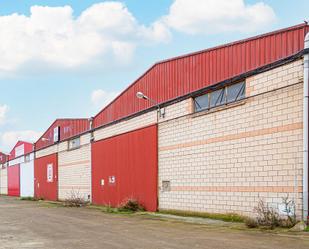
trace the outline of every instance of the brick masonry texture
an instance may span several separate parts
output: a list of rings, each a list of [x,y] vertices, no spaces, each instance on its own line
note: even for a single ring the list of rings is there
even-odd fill
[[[2,194],[6,195],[8,193],[8,189],[7,174],[7,167],[3,168],[1,166],[0,171],[0,194]]]
[[[175,104],[166,107],[166,113],[164,118],[158,118],[159,124],[159,132],[158,136],[159,144],[159,209],[174,209],[206,212],[227,213],[234,212],[247,215],[253,215],[253,209],[259,199],[263,199],[272,206],[277,208],[283,197],[289,195],[290,199],[294,199],[297,205],[296,214],[300,215],[302,206],[302,104],[303,70],[302,59],[246,79],[246,99],[229,105],[194,114],[192,99],[187,99]],[[38,158],[58,151],[59,157],[59,198],[67,198],[72,189],[78,189],[85,197],[91,191],[91,175],[90,134],[81,136],[81,148],[68,152],[67,141],[36,152]],[[155,110],[142,115],[93,131],[93,136],[95,141],[107,138],[151,125],[157,122],[157,114]],[[161,187],[163,181],[170,181],[171,185],[170,191],[164,191]]]
[[[192,113],[192,100],[188,99],[177,104],[167,107],[165,120],[160,120],[159,131],[159,208],[225,213],[234,212],[246,215],[253,215],[253,209],[260,198],[276,208],[282,201],[282,197],[289,195],[290,199],[295,199],[297,207],[297,214],[301,215],[302,201],[302,103],[303,72],[302,59],[246,79],[246,94],[248,98],[237,103],[199,113]],[[163,181],[170,181],[171,187],[170,191],[165,191],[160,187]]]
[[[95,131],[94,133],[94,137],[96,141],[124,133],[144,127],[154,124],[157,122],[156,111],[153,111],[146,113],[137,117],[108,126],[102,128]],[[144,101],[146,100],[142,100],[140,101]]]
[[[66,149],[58,152],[58,167],[59,183],[58,196],[60,200],[64,200],[71,197],[76,196],[81,197],[86,200],[88,200],[88,196],[91,197],[91,154],[90,137],[90,134],[82,135],[80,139],[82,145],[77,149],[70,150]],[[64,142],[66,145],[68,149],[68,142]]]

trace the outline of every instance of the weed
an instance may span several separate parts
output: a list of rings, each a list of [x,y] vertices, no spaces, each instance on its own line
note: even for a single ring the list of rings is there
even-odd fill
[[[250,217],[246,217],[248,218],[245,218],[245,225],[249,228],[257,228],[259,225],[256,219]]]
[[[85,199],[81,196],[79,192],[76,192],[73,190],[72,189],[70,197],[65,199],[63,205],[67,207],[79,207],[86,206],[89,202],[90,201],[85,201]]]
[[[119,211],[132,212],[143,211],[145,210],[143,206],[140,204],[139,203],[136,199],[128,198],[130,199],[125,200],[120,206],[118,209]]]
[[[19,199],[23,201],[37,201],[44,200],[44,198],[30,197],[31,196],[27,197],[20,197]]]
[[[257,205],[254,209],[254,210],[257,214],[257,215],[256,219],[251,218],[246,221],[246,225],[250,228],[255,227],[261,227],[266,228],[273,229],[277,227],[286,228],[290,228],[294,226],[297,222],[296,216],[295,213],[295,204],[293,200],[289,200],[289,196],[282,198],[282,203],[284,206],[284,210],[285,216],[279,215],[278,211],[271,207],[266,203],[262,200],[259,200],[258,204]]]

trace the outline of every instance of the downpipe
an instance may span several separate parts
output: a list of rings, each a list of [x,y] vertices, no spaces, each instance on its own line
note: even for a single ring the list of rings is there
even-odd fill
[[[308,103],[309,81],[308,83],[309,77],[309,54],[307,53],[305,54],[304,55],[304,74],[303,103],[303,219],[304,221],[308,221],[308,171],[308,122],[309,124],[308,115]],[[309,48],[309,32],[305,37],[304,48]]]

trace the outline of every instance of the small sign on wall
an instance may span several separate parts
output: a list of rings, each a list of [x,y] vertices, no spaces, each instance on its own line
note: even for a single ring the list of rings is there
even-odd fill
[[[54,128],[54,134],[53,138],[54,142],[58,142],[60,138],[60,127],[58,126]]]
[[[109,183],[110,185],[114,185],[116,183],[116,179],[115,176],[109,176]]]
[[[47,167],[47,182],[53,182],[53,164],[48,164]]]

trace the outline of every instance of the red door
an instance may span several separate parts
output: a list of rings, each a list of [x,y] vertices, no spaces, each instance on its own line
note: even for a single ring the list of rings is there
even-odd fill
[[[147,210],[152,211],[157,210],[157,126],[152,126],[96,142],[92,144],[92,185],[93,203],[107,205],[118,206],[128,198],[133,198],[138,200]]]
[[[18,165],[10,166],[8,168],[8,195],[11,196],[20,196],[20,170],[19,163]]]
[[[38,198],[43,198],[47,200],[52,200],[54,201],[58,199],[58,168],[57,153],[40,158],[36,158],[34,164],[34,181],[35,197]]]

